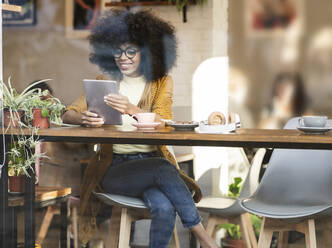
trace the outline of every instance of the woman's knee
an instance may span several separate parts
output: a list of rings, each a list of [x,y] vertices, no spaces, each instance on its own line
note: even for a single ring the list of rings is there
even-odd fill
[[[157,204],[156,204],[150,208],[150,213],[151,211],[152,216],[157,216],[164,217],[168,218],[175,217],[175,209],[173,205],[169,202],[164,201]]]
[[[167,216],[172,217],[170,216],[175,216],[175,209],[171,202],[169,200],[159,189],[155,188],[151,188],[149,189],[143,193],[143,198],[150,211],[153,216]]]

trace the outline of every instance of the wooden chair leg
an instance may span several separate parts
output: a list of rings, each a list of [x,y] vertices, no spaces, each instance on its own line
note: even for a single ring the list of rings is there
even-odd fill
[[[287,231],[281,231],[279,232],[278,241],[278,248],[287,248],[288,246],[288,238],[289,234],[288,236],[289,232]]]
[[[214,238],[215,238],[215,231],[217,223],[217,218],[213,216],[210,215],[207,222],[206,229],[206,230],[209,235],[210,236]]]
[[[40,245],[42,244],[44,239],[45,239],[47,233],[51,222],[55,213],[54,208],[53,210],[52,206],[48,206],[47,209],[47,210],[42,221],[41,226],[39,232],[37,236],[36,243],[40,244]]]
[[[126,208],[117,207],[113,206],[111,219],[110,220],[110,237],[109,242],[105,243],[105,248],[127,248],[129,247],[131,227],[132,222],[136,220],[141,219],[143,215],[138,215],[131,211],[130,209]],[[171,247],[180,248],[180,244],[176,226],[174,228],[173,236],[171,242],[173,241],[174,245]]]
[[[273,230],[267,227],[265,227],[266,218],[264,216],[262,223],[259,239],[258,244],[258,248],[269,248],[272,240]]]
[[[180,244],[178,235],[176,226],[174,226],[174,229],[172,239],[171,239],[169,247],[174,248],[172,247],[179,248],[181,247]]]
[[[244,215],[248,213],[245,213],[240,216],[240,228],[242,235],[242,239],[244,240],[246,248],[253,248],[251,244],[249,235],[249,231],[247,227],[248,227],[247,220],[246,220]]]
[[[112,213],[110,221],[110,238],[109,242],[106,243],[106,248],[118,248],[119,237],[120,231],[121,211],[121,208],[112,206]]]
[[[248,231],[249,236],[251,245],[253,248],[257,248],[258,246],[257,240],[252,223],[250,217],[249,213],[246,213],[241,215],[241,220],[243,219],[245,223],[246,227]]]
[[[126,208],[122,208],[121,213],[120,229],[119,240],[119,244],[118,248],[127,248],[129,247],[130,235],[132,219],[131,215],[128,213],[128,209]]]
[[[315,229],[315,223],[314,219],[311,219],[307,220],[304,232],[305,232],[305,234],[306,248],[317,248]]]

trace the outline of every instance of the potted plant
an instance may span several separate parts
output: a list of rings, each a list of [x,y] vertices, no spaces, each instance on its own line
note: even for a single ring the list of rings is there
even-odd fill
[[[219,228],[223,228],[226,230],[227,234],[228,235],[224,238],[222,238],[222,247],[225,248],[244,248],[245,246],[243,240],[241,240],[242,236],[240,230],[240,226],[236,224],[228,223],[224,223],[226,224],[220,224]]]
[[[62,121],[61,116],[65,107],[58,98],[53,97],[49,94],[48,89],[42,92],[38,89],[39,98],[31,97],[30,101],[28,101],[29,108],[28,117],[34,127],[44,128],[48,128],[50,125],[50,123],[57,125],[61,125]]]
[[[224,224],[220,224],[218,228],[222,228],[226,230],[226,237],[222,238],[221,243],[222,241],[222,247],[225,248],[244,248],[245,246],[243,240],[241,239],[242,237],[240,229],[240,227],[238,224],[226,223]],[[242,188],[242,181],[243,181],[241,177],[235,177],[233,180],[235,181],[229,185],[228,190],[228,196],[233,197],[238,197]]]
[[[0,82],[2,87],[4,115],[8,114],[7,123],[3,123],[7,126],[6,132],[9,127],[16,127],[22,130],[22,134],[17,134],[11,137],[10,145],[7,153],[8,157],[8,162],[9,188],[11,192],[16,192],[23,191],[24,180],[24,176],[33,176],[28,173],[33,169],[33,164],[36,160],[47,156],[42,153],[35,153],[35,148],[40,142],[39,138],[37,135],[38,128],[31,127],[31,119],[25,118],[26,122],[24,122],[19,113],[23,112],[26,118],[28,117],[31,110],[30,102],[38,101],[43,95],[41,91],[31,88],[35,85],[49,80],[50,79],[41,80],[30,85],[23,90],[20,94],[12,87],[10,77],[7,84],[1,81]],[[28,137],[23,132],[23,128],[32,132]],[[14,186],[18,186],[18,188],[11,188]]]
[[[225,223],[227,224],[223,224],[219,225],[219,228],[224,228],[226,231],[227,236],[221,240],[223,248],[243,248],[245,247],[244,243],[242,239],[241,240],[242,236],[239,225],[230,223]],[[228,195],[231,197],[238,197],[241,191],[243,185],[242,183],[243,181],[241,177],[234,177],[234,182],[229,185],[228,190]],[[254,231],[257,238],[259,235],[261,224],[261,218],[255,215],[251,214],[250,215],[250,219],[253,225]]]
[[[41,96],[37,93],[36,95],[36,90],[31,88],[38,83],[47,81],[51,79],[42,80],[30,85],[26,88],[19,94],[16,89],[12,87],[10,76],[7,84],[0,80],[0,85],[2,90],[3,96],[3,101],[4,125],[7,127],[27,127],[24,121],[24,115],[28,112],[29,108],[28,102],[32,99],[38,98]]]
[[[8,168],[9,192],[21,193],[25,192],[24,191],[24,176],[31,176],[28,171],[33,168],[32,166],[35,161],[44,157],[48,157],[43,153],[35,153],[35,147],[41,142],[36,135],[37,129],[32,128],[31,136],[27,137],[22,135],[17,136],[16,140],[12,140],[7,154],[8,156]]]

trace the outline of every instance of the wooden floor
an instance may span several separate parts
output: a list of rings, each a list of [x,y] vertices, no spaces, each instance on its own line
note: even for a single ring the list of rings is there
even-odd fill
[[[60,226],[60,220],[59,216],[55,216],[52,222],[48,233],[45,239],[42,247],[51,248],[59,248]],[[181,245],[181,248],[189,248],[189,242],[187,241],[188,237],[188,232],[180,227],[183,226],[179,223],[178,227],[180,241]],[[136,240],[136,244],[135,248],[139,248],[148,247],[143,244],[148,242],[141,241],[146,237],[147,230],[143,230],[144,226],[143,225],[142,230],[138,230],[135,238]],[[95,236],[93,241],[91,243],[90,248],[103,248],[103,243],[101,240],[104,234],[100,233]],[[288,245],[288,248],[305,248],[305,243],[303,238],[301,238],[294,243]],[[18,227],[19,228],[18,233],[18,242],[24,242],[24,226],[19,224]],[[41,219],[44,213],[43,211],[37,211],[36,222],[36,228],[40,226]],[[317,231],[317,237],[318,247],[322,247],[321,233]],[[23,223],[23,215],[19,213],[18,219],[18,223]],[[108,223],[104,223],[103,227],[108,228]],[[105,230],[104,236],[107,235],[108,231],[109,230]]]
[[[58,215],[55,215],[52,221],[44,242],[42,246],[44,248],[59,248],[60,226],[60,219]],[[148,234],[148,226],[144,223],[140,223],[137,227],[139,228],[135,235],[134,242],[135,248],[141,248],[148,247],[148,242],[146,238]],[[104,248],[102,239],[106,239],[108,233],[109,222],[105,221],[102,225],[101,229],[104,229],[104,231],[99,232],[95,235],[90,243],[90,248]],[[189,248],[189,234],[187,229],[182,228],[182,224],[178,220],[177,226],[179,227],[178,231],[181,245],[182,248]],[[22,224],[18,224],[18,243],[23,244],[24,240],[24,227]],[[41,210],[36,213],[36,229],[40,230],[39,229],[41,220],[45,213],[45,211]],[[23,214],[19,213],[18,218],[18,223],[24,223]]]

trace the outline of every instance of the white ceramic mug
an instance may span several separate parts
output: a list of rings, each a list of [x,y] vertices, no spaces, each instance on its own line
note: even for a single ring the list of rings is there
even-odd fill
[[[327,116],[304,116],[299,119],[299,125],[307,127],[325,127],[327,122]]]
[[[133,115],[132,117],[137,120],[138,123],[145,123],[143,124],[149,123],[153,123],[155,122],[155,118],[156,114],[152,112],[147,112],[143,113],[138,113]]]

